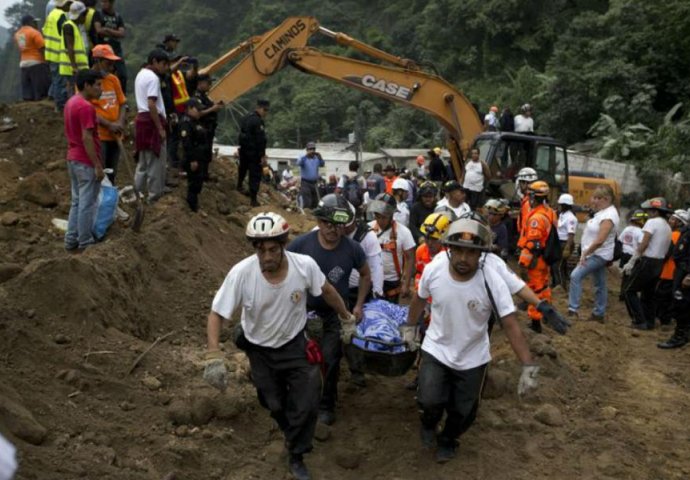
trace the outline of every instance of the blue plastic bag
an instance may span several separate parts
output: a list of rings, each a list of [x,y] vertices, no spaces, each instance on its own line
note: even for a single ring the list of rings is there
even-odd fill
[[[110,185],[102,184],[98,198],[97,209],[93,229],[93,235],[97,240],[101,240],[105,235],[108,229],[112,224],[116,218],[118,201],[118,192],[117,188]]]

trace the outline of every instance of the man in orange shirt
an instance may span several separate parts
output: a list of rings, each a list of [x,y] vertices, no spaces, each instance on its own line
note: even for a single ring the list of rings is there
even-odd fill
[[[537,181],[530,184],[528,190],[531,209],[523,227],[518,245],[521,249],[518,265],[527,270],[527,284],[541,300],[551,303],[550,276],[550,268],[544,259],[543,255],[551,229],[555,227],[557,217],[554,211],[548,205],[547,200],[549,192],[549,185],[543,181]],[[531,304],[528,308],[528,315],[532,321],[530,328],[539,334],[542,330],[541,325],[542,314]]]
[[[47,97],[51,81],[49,67],[44,58],[45,42],[34,17],[30,15],[24,15],[21,20],[21,28],[15,33],[14,38],[20,53],[20,62],[22,97],[24,101],[36,101],[41,100]]]
[[[385,165],[387,166],[383,169],[384,175],[385,189],[385,193],[392,194],[392,190],[393,182],[397,179],[395,166],[391,165]]]
[[[92,101],[96,109],[98,124],[98,131],[101,142],[101,156],[106,169],[112,169],[114,173],[107,175],[114,185],[120,153],[118,138],[124,133],[126,112],[126,99],[117,76],[113,74],[115,67],[115,63],[119,61],[121,57],[116,56],[111,46],[107,44],[95,45],[91,52],[94,63],[93,70],[101,73],[103,77],[102,82],[102,93],[99,99]]]

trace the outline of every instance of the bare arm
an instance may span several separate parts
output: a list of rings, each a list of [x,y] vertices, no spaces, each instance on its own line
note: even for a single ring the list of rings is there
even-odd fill
[[[417,325],[418,321],[424,310],[427,300],[422,298],[415,294],[409,306],[408,315],[406,325],[415,326]]]
[[[156,104],[156,97],[148,97],[148,103],[149,111],[151,118],[159,133],[159,134],[164,141],[166,137],[165,131],[162,126],[160,119],[158,110]]]
[[[599,230],[599,234],[595,240],[589,247],[586,251],[582,252],[583,259],[584,258],[592,254],[599,248],[603,245],[606,239],[611,231],[613,227],[613,222],[610,220],[603,220],[600,224]]]
[[[485,180],[485,181],[489,181],[491,178],[491,173],[490,169],[488,165],[485,161],[481,160],[482,169]]]
[[[100,181],[103,177],[103,169],[97,154],[96,149],[95,143],[93,137],[93,129],[84,129],[82,132],[82,140],[85,149],[89,158],[93,164],[96,174],[96,178]]]
[[[521,331],[515,313],[511,313],[501,319],[502,326],[514,352],[523,365],[533,364],[533,359],[526,340]]]
[[[524,301],[531,305],[536,306],[541,300],[534,292],[531,288],[525,285],[521,290],[517,292],[517,296]]]
[[[73,28],[67,29],[63,27],[63,34],[68,57],[70,61],[71,65],[73,69],[73,74],[77,75],[76,74],[77,65],[76,61],[76,57],[74,49],[74,33]]]
[[[207,322],[207,347],[208,351],[216,351],[220,349],[219,343],[220,339],[220,335],[222,324],[223,319],[220,315],[213,311],[212,310],[209,314]]]
[[[410,287],[412,283],[413,273],[414,275],[415,259],[415,247],[405,251],[404,254],[404,270],[402,274],[401,282],[401,286],[405,294],[410,291]]]
[[[358,271],[360,276],[358,291],[357,302],[353,309],[353,313],[359,320],[362,316],[362,311],[363,305],[368,294],[372,287],[371,272],[369,267],[366,262]]]
[[[178,70],[181,64],[187,61],[189,57],[185,56],[183,56],[175,62],[170,65],[170,72],[174,72]]]
[[[324,299],[329,306],[335,310],[339,317],[343,318],[347,317],[349,313],[344,302],[342,298],[332,284],[331,285],[327,280],[322,287],[322,295]]]
[[[650,242],[651,238],[651,233],[649,232],[643,232],[643,237],[638,246],[637,252],[636,253],[640,256],[642,256],[646,250]]]

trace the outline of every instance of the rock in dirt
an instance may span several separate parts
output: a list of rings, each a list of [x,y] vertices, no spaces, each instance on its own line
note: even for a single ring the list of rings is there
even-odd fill
[[[231,395],[215,396],[214,403],[214,410],[216,418],[223,420],[230,420],[239,416],[242,412],[243,408],[240,402],[240,398]]]
[[[57,344],[62,345],[71,343],[71,339],[67,335],[61,334],[56,334],[54,338],[54,342]]]
[[[495,369],[490,369],[487,374],[486,381],[483,392],[483,397],[489,399],[495,399],[501,397],[512,390],[513,379],[510,374],[504,371]]]
[[[150,390],[154,391],[160,389],[163,385],[161,381],[157,378],[153,376],[149,375],[146,375],[142,380],[142,384],[148,388]]]
[[[190,407],[189,403],[181,400],[174,400],[170,405],[167,413],[168,419],[176,425],[185,425],[191,423],[191,414]]]
[[[31,175],[24,179],[19,185],[18,194],[21,199],[31,202],[43,207],[50,208],[57,206],[58,202],[57,195],[53,187],[49,176],[42,172],[38,172]]]
[[[25,408],[19,403],[7,397],[0,396],[0,422],[15,436],[33,445],[41,445],[47,436],[47,429],[37,422],[30,411]]]
[[[136,409],[136,405],[131,402],[127,401],[122,401],[124,402],[120,402],[119,406],[122,410],[126,412],[129,411]]]
[[[199,396],[193,399],[191,403],[191,424],[198,426],[207,424],[213,417],[215,412],[214,409],[214,404],[210,397]]]
[[[336,454],[335,459],[336,464],[343,468],[348,469],[357,469],[361,463],[362,457],[359,453],[347,450],[341,450]]]
[[[13,263],[0,263],[0,284],[10,280],[18,275],[23,271],[23,267],[21,265]]]
[[[331,427],[320,422],[318,422],[315,429],[314,438],[319,441],[323,442],[328,440],[331,436]]]
[[[538,334],[533,337],[530,341],[530,350],[534,353],[539,356],[548,356],[552,358],[556,358],[558,356],[557,352],[551,343],[551,339],[549,336],[542,334]]]
[[[13,226],[18,224],[20,218],[18,214],[14,212],[6,212],[0,216],[0,223],[5,226]]]
[[[601,407],[600,413],[603,418],[606,419],[610,420],[615,418],[616,417],[618,413],[618,409],[612,406],[606,406],[602,408]]]
[[[535,419],[544,424],[550,426],[562,426],[564,422],[560,410],[556,407],[550,404],[544,404],[535,412],[534,417]]]

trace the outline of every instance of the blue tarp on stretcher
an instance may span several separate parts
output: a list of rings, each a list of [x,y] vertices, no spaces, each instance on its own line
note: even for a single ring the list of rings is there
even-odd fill
[[[374,300],[365,304],[363,310],[363,319],[357,326],[357,336],[377,340],[388,343],[401,343],[402,339],[399,332],[399,326],[406,322],[409,309],[409,306],[402,306],[391,303],[384,300]],[[400,353],[406,351],[406,347],[402,345],[393,347],[388,347],[375,342],[366,342],[358,338],[353,338],[353,344],[363,349],[374,351],[394,353]]]

